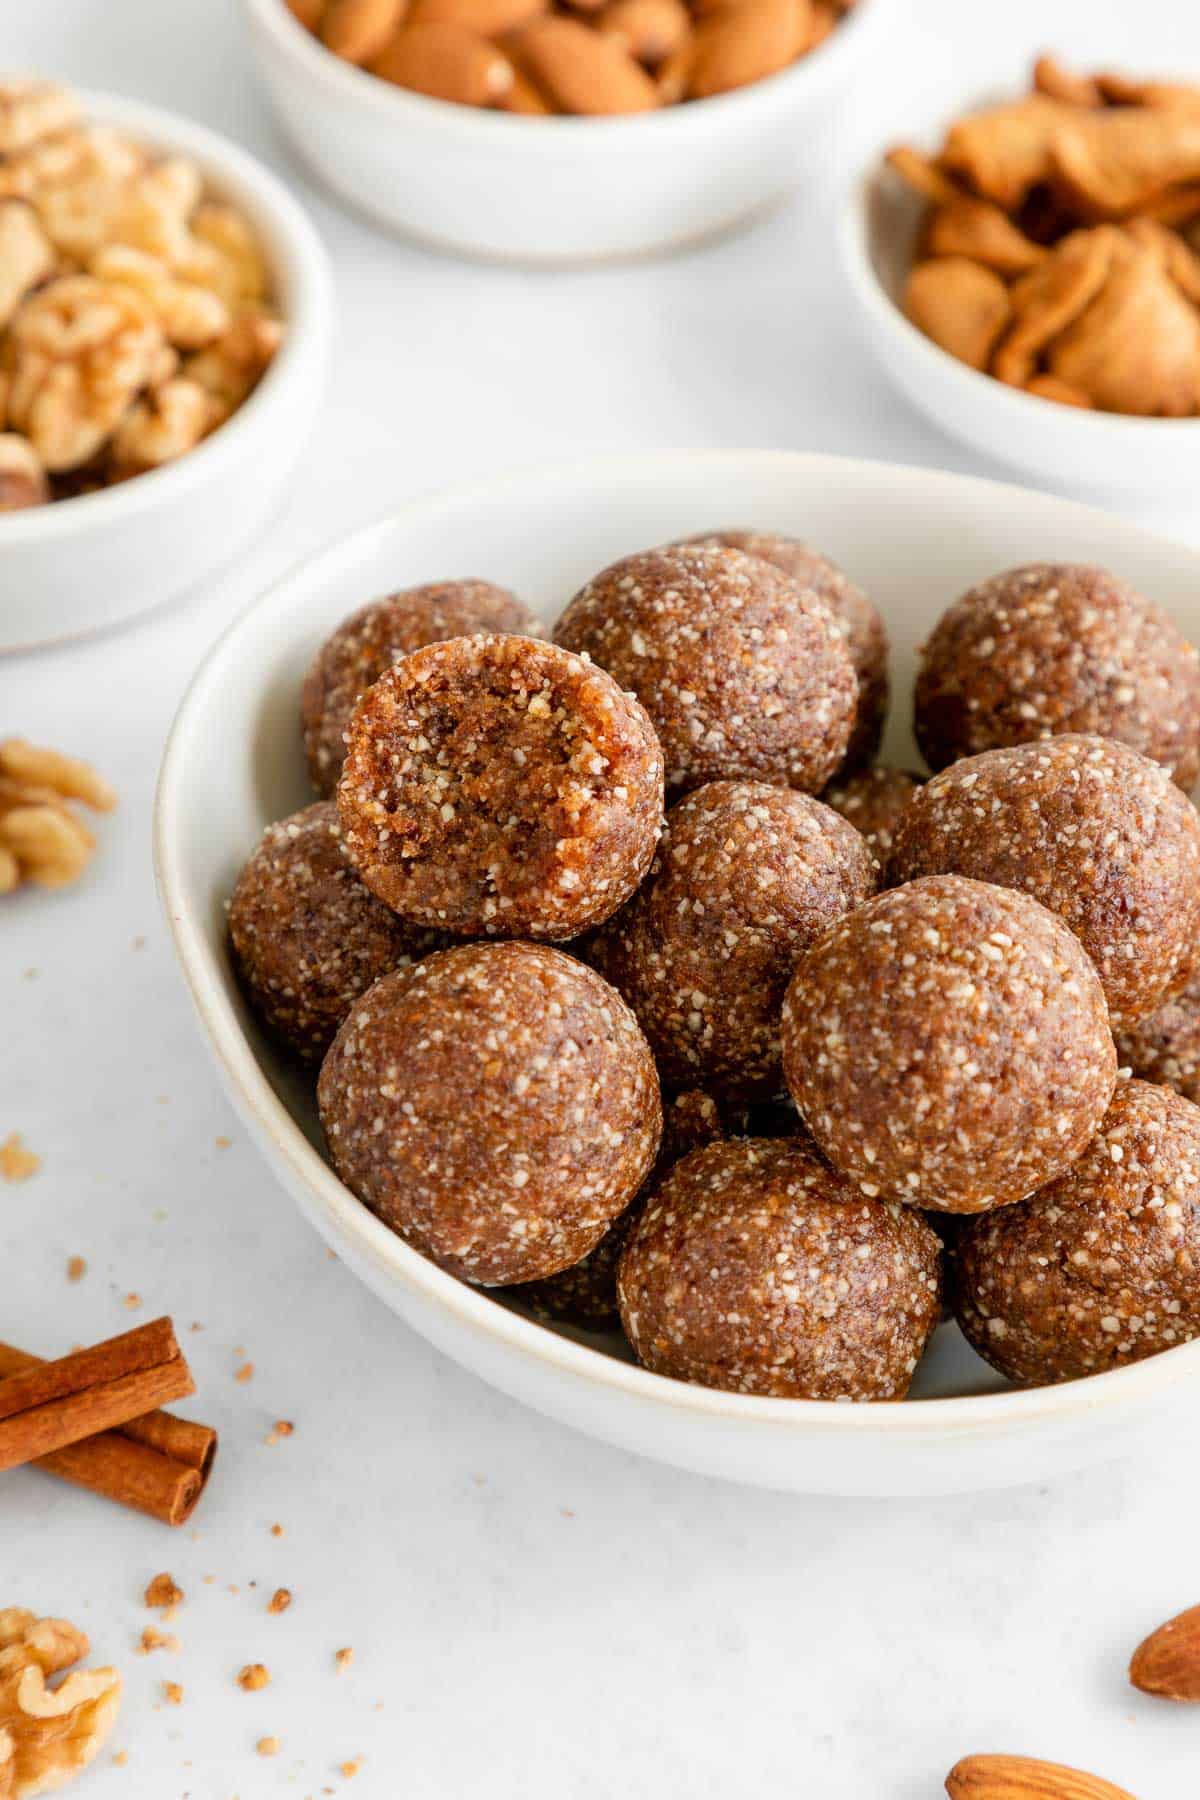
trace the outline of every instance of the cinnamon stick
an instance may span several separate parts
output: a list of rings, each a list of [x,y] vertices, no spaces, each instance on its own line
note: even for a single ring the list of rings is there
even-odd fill
[[[218,1434],[210,1427],[157,1410],[35,1459],[35,1467],[174,1527],[189,1519],[204,1489],[215,1458]],[[0,1380],[45,1365],[40,1357],[0,1342]]]
[[[49,1362],[35,1364],[0,1380],[0,1471],[22,1465],[150,1412],[164,1403],[193,1393],[194,1385],[169,1319],[163,1318],[97,1345]]]

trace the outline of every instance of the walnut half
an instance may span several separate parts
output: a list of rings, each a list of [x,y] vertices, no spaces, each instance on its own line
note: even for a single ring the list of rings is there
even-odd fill
[[[68,1670],[89,1652],[88,1637],[63,1620],[41,1619],[21,1608],[0,1608],[0,1800],[24,1800],[63,1787],[97,1755],[114,1724],[120,1701],[121,1677],[111,1668],[75,1670],[52,1688],[46,1679]]]

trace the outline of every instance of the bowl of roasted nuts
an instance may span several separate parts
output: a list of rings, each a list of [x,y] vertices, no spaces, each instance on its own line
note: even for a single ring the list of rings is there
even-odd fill
[[[90,633],[179,596],[236,553],[277,498],[306,437],[319,399],[330,331],[331,288],[324,253],[310,225],[280,183],[248,155],[204,128],[123,98],[72,92],[51,82],[9,80],[0,87],[0,544],[6,574],[0,601],[0,652]]]
[[[836,458],[727,452],[642,455],[530,473],[418,502],[310,558],[258,602],[211,652],[177,715],[160,778],[154,841],[162,899],[202,1029],[235,1103],[298,1207],[367,1286],[434,1343],[513,1396],[621,1446],[720,1476],[802,1492],[939,1493],[1035,1480],[1129,1449],[1194,1399],[1200,1367],[1200,992],[1200,817],[1188,798],[1200,748],[1200,557],[1095,510],[1002,484]]]
[[[290,142],[309,167],[343,198],[384,224],[437,246],[488,258],[540,262],[578,262],[635,255],[686,244],[732,225],[782,196],[808,168],[823,166],[833,105],[877,42],[891,5],[885,0],[532,0],[245,0],[251,35],[263,78]]]
[[[843,260],[869,340],[896,385],[946,430],[1016,467],[1059,485],[1139,493],[1187,489],[1200,473],[1200,87],[1107,73],[1081,74],[1043,55],[1025,94],[989,99],[957,114],[940,134],[891,146],[852,189],[842,222]]]

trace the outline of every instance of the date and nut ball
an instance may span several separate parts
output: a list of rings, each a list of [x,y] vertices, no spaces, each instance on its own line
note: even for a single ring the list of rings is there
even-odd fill
[[[790,1091],[821,1152],[868,1197],[880,1195],[938,1211],[973,1213],[1019,1201],[1069,1166],[1094,1134],[1112,1095],[1118,1067],[1102,985],[1081,945],[1056,916],[1024,894],[956,876],[936,876],[885,892],[848,915],[801,957],[786,995],[782,1024],[784,1069]]]
[[[824,1163],[804,1140],[741,1140],[709,1146],[686,1156],[654,1191],[630,1233],[618,1271],[618,1297],[625,1331],[644,1366],[677,1379],[741,1393],[835,1401],[902,1399],[940,1311],[940,1251],[937,1238],[919,1215],[896,1204],[867,1198]]]
[[[914,727],[919,746],[934,769],[987,750],[1070,733],[1096,734],[1123,742],[1163,766],[1180,786],[1189,790],[1200,775],[1200,656],[1159,607],[1102,569],[1081,565],[1044,563],[1008,571],[972,589],[947,610],[921,652],[915,690]]]
[[[637,1194],[658,1151],[663,1116],[654,1061],[634,1018],[618,994],[591,969],[549,946],[525,943],[459,945],[381,979],[353,1008],[321,1067],[318,1106],[335,1168],[343,1181],[383,1222],[447,1271],[467,1281],[491,1286],[538,1279],[580,1262]]]
[[[954,873],[1026,892],[1054,912],[1077,936],[1100,973],[1115,1027],[1145,1017],[1185,983],[1200,932],[1200,816],[1161,767],[1123,744],[1093,736],[1069,735],[968,757],[938,774],[913,797],[900,820],[888,875],[894,884],[933,874]]]
[[[336,808],[332,802],[317,802],[268,828],[239,876],[228,909],[228,929],[236,970],[250,1005],[270,1032],[304,1061],[319,1062],[354,1003],[381,975],[417,960],[445,943],[445,935],[404,923],[368,891],[344,855]]]
[[[1193,1102],[1200,1103],[1200,976],[1198,972],[1179,994],[1140,1022],[1117,1034],[1117,1050],[1120,1063],[1145,1080],[1171,1088]]]
[[[715,779],[759,779],[817,793],[843,763],[854,722],[859,687],[842,630],[827,604],[767,562],[734,549],[692,545],[652,550],[626,557],[596,576],[570,603],[555,628],[554,641],[573,651],[586,653],[643,703],[662,741],[669,789],[685,790]]]
[[[889,701],[889,639],[882,616],[867,596],[840,567],[804,541],[789,535],[740,529],[697,534],[680,542],[733,548],[770,562],[805,588],[813,590],[827,603],[843,631],[859,685],[854,723],[843,766],[850,770],[868,762],[878,752]]]
[[[538,1317],[602,1330],[618,1321],[616,1285],[618,1264],[626,1241],[640,1210],[639,1197],[613,1222],[597,1246],[576,1264],[543,1280],[517,1285],[510,1290],[512,1298],[524,1301]],[[716,1102],[702,1090],[689,1090],[663,1101],[663,1130],[659,1151],[643,1192],[648,1192],[662,1175],[688,1152],[725,1136],[724,1125]]]
[[[636,890],[652,861],[663,818],[663,758],[653,728],[642,707],[603,670],[555,645],[514,635],[462,638],[423,647],[392,666],[361,698],[352,717],[338,803],[348,853],[370,889],[404,918],[455,934],[567,940],[603,922]]]
[[[783,1087],[779,1027],[784,992],[797,956],[840,916],[876,891],[877,865],[860,834],[826,805],[794,790],[755,782],[718,781],[692,791],[670,810],[651,873],[634,898],[598,935],[597,964],[631,1004],[654,1052],[664,1084],[670,1089],[700,1084],[726,1101],[771,1097]]]
[[[958,1243],[956,1308],[961,1328],[976,1350],[1009,1379],[1030,1386],[1067,1381],[1143,1359],[1200,1334],[1200,1108],[1168,1089],[1131,1079],[1120,1083],[1096,1136],[1069,1170],[1019,1206],[968,1223]]]
[[[821,796],[823,802],[851,823],[863,837],[885,869],[894,846],[897,826],[913,795],[924,784],[924,778],[901,768],[877,765],[837,779]]]
[[[356,703],[365,690],[400,658],[428,644],[485,632],[539,636],[538,622],[521,601],[508,590],[482,580],[468,579],[431,583],[402,590],[368,604],[347,617],[319,649],[307,673],[301,696],[301,723],[310,779],[318,795],[331,796],[335,791],[345,756],[345,735]]]

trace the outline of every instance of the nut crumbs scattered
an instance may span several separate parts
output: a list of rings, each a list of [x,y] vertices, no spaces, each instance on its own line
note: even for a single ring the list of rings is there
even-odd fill
[[[19,1133],[13,1132],[0,1145],[0,1178],[8,1182],[21,1182],[30,1178],[41,1166],[41,1158],[26,1148]]]

